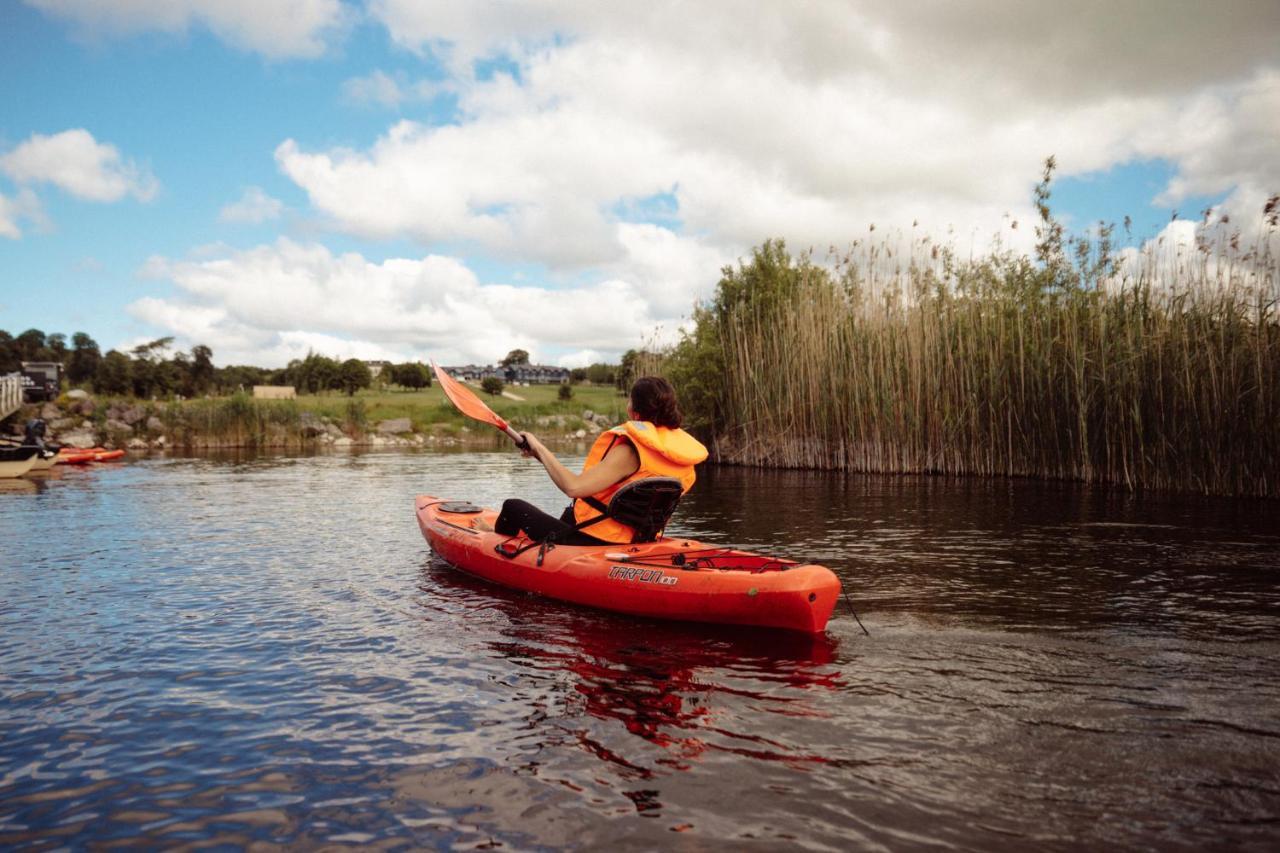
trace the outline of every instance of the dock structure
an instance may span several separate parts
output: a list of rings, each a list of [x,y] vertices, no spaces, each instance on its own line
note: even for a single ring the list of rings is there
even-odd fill
[[[6,418],[21,407],[24,399],[22,378],[20,374],[12,374],[0,377],[0,420]]]

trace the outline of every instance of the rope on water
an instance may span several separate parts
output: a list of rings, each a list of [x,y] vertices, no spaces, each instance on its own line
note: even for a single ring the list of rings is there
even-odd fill
[[[847,592],[842,589],[842,593],[845,601],[849,609],[855,620],[867,636],[870,636],[869,632],[862,623],[853,607],[851,600]]]

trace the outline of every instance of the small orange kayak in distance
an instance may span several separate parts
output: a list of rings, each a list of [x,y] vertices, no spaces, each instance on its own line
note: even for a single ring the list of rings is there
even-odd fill
[[[81,448],[63,447],[59,453],[57,462],[63,464],[85,464],[91,462],[101,462],[118,460],[126,455],[126,451],[122,449],[110,450],[102,447],[90,448]]]
[[[824,632],[841,590],[839,579],[827,568],[679,538],[664,538],[652,543],[577,546],[541,545],[522,536],[512,537],[474,529],[477,518],[492,527],[498,512],[461,502],[420,495],[415,502],[420,529],[433,550],[448,563],[464,571],[502,585],[585,606],[650,618],[786,629],[810,633]]]

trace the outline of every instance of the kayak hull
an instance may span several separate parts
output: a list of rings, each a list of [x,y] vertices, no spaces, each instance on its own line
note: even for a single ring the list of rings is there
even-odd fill
[[[509,552],[529,541],[473,528],[477,519],[491,527],[497,515],[496,511],[449,512],[443,499],[423,495],[415,500],[420,529],[433,550],[445,561],[462,570],[498,584],[581,605],[647,618],[764,627],[814,633],[824,631],[840,592],[840,582],[826,566],[800,564],[743,551],[714,547],[692,540],[666,538],[657,542],[634,545],[554,546],[544,549],[535,544],[514,557],[499,552],[500,545]]]

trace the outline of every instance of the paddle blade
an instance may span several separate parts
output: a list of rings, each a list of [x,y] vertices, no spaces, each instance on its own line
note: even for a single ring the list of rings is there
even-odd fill
[[[457,409],[470,418],[492,425],[504,431],[508,431],[508,423],[495,413],[470,390],[460,382],[449,375],[432,360],[431,364],[438,382],[445,394]]]

